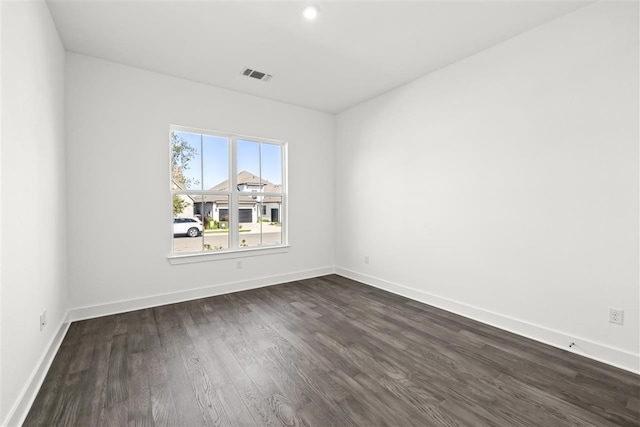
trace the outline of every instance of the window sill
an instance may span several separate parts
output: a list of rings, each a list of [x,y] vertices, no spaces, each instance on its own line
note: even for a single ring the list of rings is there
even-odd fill
[[[169,264],[176,265],[223,260],[244,258],[258,256],[269,255],[289,252],[290,246],[288,245],[282,245],[284,246],[270,247],[263,247],[242,249],[230,250],[212,253],[210,252],[186,254],[182,255],[171,255],[167,256]]]

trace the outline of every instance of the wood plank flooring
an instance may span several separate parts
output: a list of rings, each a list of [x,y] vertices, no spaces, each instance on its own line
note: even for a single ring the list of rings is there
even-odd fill
[[[24,425],[29,426],[439,426],[640,426],[640,377],[434,308],[335,275],[72,323]]]

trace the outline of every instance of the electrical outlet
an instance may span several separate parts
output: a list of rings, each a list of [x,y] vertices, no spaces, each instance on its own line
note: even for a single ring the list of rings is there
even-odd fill
[[[45,327],[47,322],[47,314],[46,310],[42,312],[40,316],[40,331],[44,330]]]
[[[365,264],[369,264],[370,260],[370,258],[367,254],[367,256],[364,256],[364,262]]]
[[[243,264],[242,261],[237,261],[236,264],[236,269],[240,270],[241,269],[243,268]]]
[[[624,311],[620,309],[609,308],[609,322],[614,324],[623,325],[624,319]]]

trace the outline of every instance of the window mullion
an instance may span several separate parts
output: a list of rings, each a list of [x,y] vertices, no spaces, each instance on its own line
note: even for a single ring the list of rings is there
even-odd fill
[[[288,157],[287,146],[282,146],[281,157],[281,166],[282,188],[281,208],[280,215],[280,221],[283,225],[282,230],[282,238],[283,243],[288,241],[288,175],[285,168],[287,167],[288,163]]]
[[[262,172],[262,143],[259,143],[258,148],[259,146],[259,163],[258,167],[259,171],[260,185],[259,191],[262,192],[263,188],[262,183],[263,185]],[[262,246],[263,244],[263,224],[262,219],[259,224],[259,230],[260,236],[259,245]],[[259,209],[262,209],[262,204],[263,198],[260,199],[260,203],[258,206]]]
[[[239,220],[238,216],[239,204],[237,181],[237,141],[235,137],[230,138],[231,148],[229,151],[230,155],[230,181],[229,220],[229,247],[233,249],[239,248],[239,226],[238,228]]]

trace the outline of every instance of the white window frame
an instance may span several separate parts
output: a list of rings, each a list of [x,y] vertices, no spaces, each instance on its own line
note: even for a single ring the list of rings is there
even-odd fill
[[[228,139],[229,149],[229,191],[196,190],[192,189],[178,190],[173,189],[171,178],[171,140],[169,137],[169,178],[171,226],[170,254],[168,258],[171,264],[177,264],[271,254],[276,253],[288,252],[288,142],[268,138],[256,137],[194,128],[175,125],[171,125],[169,132],[184,132],[196,134],[205,135],[224,138]],[[238,153],[237,146],[239,140],[250,142],[272,144],[281,146],[282,192],[261,192],[259,197],[267,197],[271,196],[281,198],[281,205],[280,218],[282,238],[281,244],[268,246],[246,247],[240,247],[239,218],[239,201],[241,196],[255,196],[255,192],[238,190],[238,172],[237,167]],[[173,251],[173,195],[217,195],[228,196],[229,234],[229,248],[212,251],[203,249],[199,252],[177,253]],[[262,156],[260,150],[260,164],[258,173],[262,181]],[[256,213],[261,217],[261,210]]]

